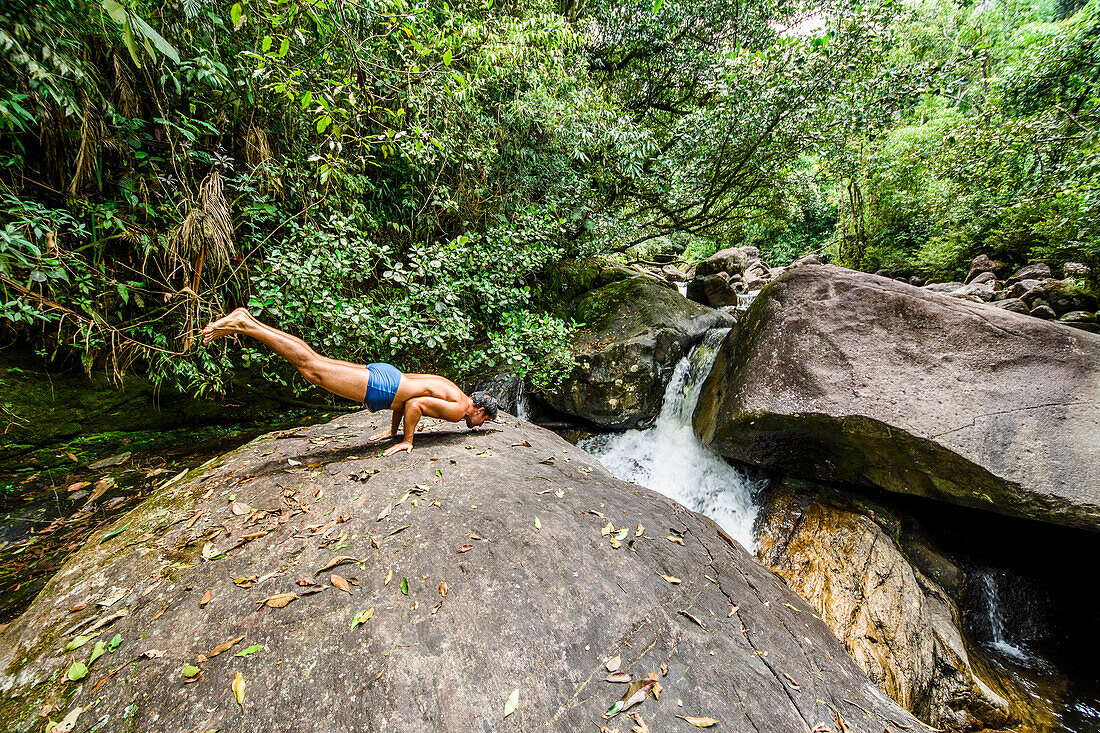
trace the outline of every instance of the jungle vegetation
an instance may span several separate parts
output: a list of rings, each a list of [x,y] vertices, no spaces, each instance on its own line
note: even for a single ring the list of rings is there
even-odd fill
[[[611,256],[625,262],[694,261],[724,246],[755,243],[773,266],[812,251],[846,266],[933,278],[958,278],[981,251],[1017,266],[1032,260],[1100,262],[1100,151],[1097,134],[1100,73],[1100,0],[840,0],[804,5],[776,0],[431,0],[420,4],[402,0],[8,0],[0,11],[0,336],[59,364],[140,370],[161,384],[198,394],[222,392],[233,369],[249,365],[276,381],[288,380],[287,370],[250,345],[199,347],[196,329],[233,306],[244,305],[339,359],[396,361],[408,370],[431,369],[459,378],[508,368],[544,385],[568,368],[571,321],[556,316],[542,286],[557,261]]]

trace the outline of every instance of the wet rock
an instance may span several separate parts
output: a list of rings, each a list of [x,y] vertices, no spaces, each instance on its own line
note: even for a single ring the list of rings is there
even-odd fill
[[[1018,281],[1009,286],[1003,291],[1007,297],[1014,298],[1021,298],[1028,293],[1041,285],[1041,281],[1032,279],[1027,279]]]
[[[814,254],[805,255],[796,259],[791,263],[790,267],[797,267],[805,265],[820,265],[825,264],[819,255]]]
[[[1021,267],[1007,279],[1006,283],[1010,285],[1020,280],[1029,279],[1042,280],[1051,277],[1051,270],[1048,264],[1042,263],[1037,263]]]
[[[1066,262],[1063,266],[1063,273],[1065,278],[1075,278],[1079,279],[1087,277],[1091,273],[1091,268],[1084,263],[1076,262]]]
[[[973,300],[977,302],[987,302],[993,299],[994,295],[994,287],[995,281],[988,279],[976,279],[969,284],[965,285],[958,289],[950,292],[947,294],[953,297]]]
[[[709,447],[728,457],[800,476],[873,486],[1061,524],[1094,528],[1100,520],[1100,404],[1096,393],[1100,368],[1100,337],[1008,311],[968,302],[836,267],[795,268],[765,288],[725,343],[703,388],[694,417],[695,430]]]
[[[816,609],[863,670],[891,697],[934,727],[955,731],[1014,728],[1023,721],[1053,723],[1051,713],[1014,680],[979,660],[973,660],[962,632],[962,616],[956,603],[963,580],[960,568],[904,525],[881,505],[869,504],[845,492],[795,489],[788,485],[772,491],[760,511],[758,556]]]
[[[674,283],[685,282],[688,280],[687,275],[679,270],[675,265],[667,264],[662,267],[661,270],[667,280]]]
[[[687,297],[691,300],[701,304],[708,304],[712,307],[722,307],[737,304],[739,288],[742,282],[740,276],[732,277],[725,272],[719,272],[715,274],[703,276],[697,276],[690,281],[687,287]]]
[[[621,670],[639,679],[655,671],[665,693],[635,707],[653,731],[683,730],[677,715],[707,716],[721,721],[722,730],[808,731],[841,713],[854,733],[880,733],[890,719],[915,728],[919,723],[875,687],[803,601],[711,522],[654,492],[613,479],[594,459],[550,433],[505,416],[492,430],[469,432],[449,424],[427,424],[410,455],[382,459],[362,438],[388,424],[388,416],[357,413],[320,426],[267,436],[169,485],[97,535],[68,560],[27,612],[0,633],[0,717],[13,732],[43,731],[42,707],[52,706],[55,721],[81,707],[77,730],[410,731],[592,730],[625,687],[603,681],[608,659],[619,656]],[[97,640],[107,642],[118,634],[118,647],[91,662],[86,677],[71,683],[65,675],[75,661],[88,664]],[[600,531],[609,521],[631,530],[617,551]],[[504,721],[504,704],[519,689],[516,711]],[[63,649],[80,633],[93,637],[71,652]],[[670,529],[682,534],[683,547],[662,538]],[[201,674],[190,684],[181,670],[193,664]]]
[[[1016,296],[995,301],[991,303],[992,306],[1018,313],[1025,314],[1030,314],[1030,309],[1024,301]]]
[[[580,297],[572,318],[585,325],[575,340],[576,359],[572,371],[558,387],[539,393],[539,399],[556,410],[585,420],[602,427],[621,428],[651,421],[658,413],[666,384],[675,363],[711,328],[732,325],[734,321],[731,315],[692,302],[674,291],[647,278],[633,277],[606,285]]]
[[[983,253],[972,261],[970,269],[964,281],[966,283],[970,283],[978,276],[987,273],[994,275],[1004,267],[1004,263],[993,260]]]
[[[731,275],[743,273],[752,261],[759,259],[759,250],[754,247],[734,247],[721,250],[698,264],[695,273],[696,277],[711,275],[721,272]]]
[[[951,293],[958,290],[964,286],[964,283],[953,281],[951,282],[927,284],[921,288],[929,292],[942,293]]]
[[[915,286],[923,286],[926,281],[918,276],[913,276],[908,279],[908,284]]]
[[[1031,316],[1047,320],[1054,320],[1057,316],[1053,309],[1043,301],[1039,300],[1036,304],[1030,311]]]
[[[1041,301],[1059,314],[1075,310],[1094,311],[1098,304],[1096,297],[1090,292],[1081,287],[1072,280],[1057,280],[1049,278],[1038,283],[1021,296],[1032,308],[1037,308]]]
[[[1064,323],[1097,323],[1097,317],[1094,313],[1090,313],[1086,311],[1071,311],[1061,316],[1058,320]]]

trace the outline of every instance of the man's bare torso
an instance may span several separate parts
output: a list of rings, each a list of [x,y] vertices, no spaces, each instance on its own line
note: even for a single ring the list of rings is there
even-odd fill
[[[458,419],[472,404],[470,399],[455,383],[441,376],[430,374],[419,374],[411,373],[402,375],[397,392],[394,398],[392,409],[401,410],[406,401],[419,397],[432,398],[454,404],[454,412],[459,417],[437,416],[445,419]]]

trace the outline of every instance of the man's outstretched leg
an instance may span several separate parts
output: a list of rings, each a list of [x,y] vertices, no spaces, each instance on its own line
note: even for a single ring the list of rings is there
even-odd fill
[[[368,372],[364,366],[325,357],[318,354],[302,340],[258,321],[244,308],[239,308],[203,328],[203,345],[215,339],[234,334],[249,336],[256,339],[297,368],[307,381],[339,396],[359,402],[364,402],[368,381]]]

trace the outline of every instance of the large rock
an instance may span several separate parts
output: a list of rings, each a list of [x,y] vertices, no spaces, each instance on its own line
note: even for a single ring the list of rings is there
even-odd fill
[[[628,427],[653,420],[658,413],[667,381],[676,362],[711,328],[732,326],[734,319],[730,315],[687,300],[674,290],[646,278],[635,277],[611,283],[585,295],[577,303],[573,317],[585,325],[575,340],[576,360],[570,375],[556,388],[541,394],[540,398],[556,410],[607,428]]]
[[[655,732],[684,729],[680,715],[714,717],[723,730],[798,731],[832,729],[837,712],[851,731],[881,733],[888,720],[916,728],[916,721],[874,686],[808,606],[709,520],[652,491],[613,479],[593,458],[546,431],[506,416],[490,430],[472,433],[428,424],[411,455],[383,459],[363,438],[387,423],[390,416],[357,413],[320,426],[267,436],[173,482],[98,534],[69,560],[27,611],[0,635],[0,717],[11,731],[44,730],[40,712],[56,720],[81,707],[76,731],[412,731],[593,730],[626,686],[604,682],[609,658],[637,679],[656,672],[664,693],[633,708]],[[90,663],[87,675],[73,683],[66,673],[117,634],[119,646]],[[629,529],[618,550],[600,530],[609,522]],[[519,706],[504,720],[505,701],[515,693]],[[183,665],[195,665],[202,673],[188,683]],[[670,528],[685,544],[667,541]],[[210,654],[235,639],[228,652]]]
[[[782,485],[771,492],[760,511],[758,557],[810,603],[870,677],[899,703],[935,727],[958,731],[1014,728],[1024,722],[1040,731],[1053,728],[1052,712],[1009,675],[968,651],[972,646],[964,637],[957,599],[961,593],[963,571],[919,534],[881,505],[868,504],[845,492]]]
[[[726,341],[703,388],[694,417],[695,428],[707,445],[728,457],[806,477],[833,480],[915,494],[1016,515],[1093,529],[1100,528],[1100,339],[1093,334],[844,269],[812,266],[793,269],[766,288]]]

